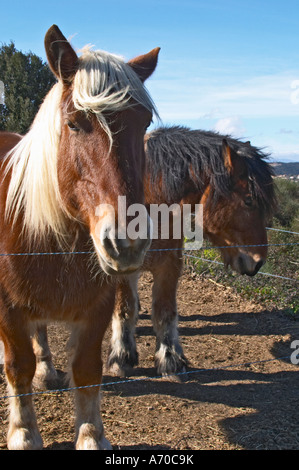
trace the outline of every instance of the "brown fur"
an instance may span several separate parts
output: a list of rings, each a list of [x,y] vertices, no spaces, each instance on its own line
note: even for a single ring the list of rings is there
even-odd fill
[[[222,150],[225,171],[229,173],[231,183],[229,193],[215,198],[214,189],[208,174],[197,174],[193,167],[189,165],[190,178],[183,182],[180,189],[184,197],[170,200],[163,187],[163,175],[158,173],[154,180],[148,168],[145,178],[145,196],[147,204],[177,203],[194,205],[200,202],[203,206],[203,221],[204,237],[210,240],[214,245],[219,247],[225,263],[239,272],[254,276],[267,257],[267,246],[255,246],[242,248],[243,245],[259,245],[267,244],[265,213],[251,194],[248,173],[243,159],[224,140]],[[166,240],[158,239],[153,241],[150,249],[146,255],[142,270],[152,272],[153,278],[152,321],[157,340],[155,361],[159,373],[171,376],[185,370],[187,362],[180,344],[177,326],[178,317],[176,302],[177,288],[183,265],[183,239],[171,239]],[[130,368],[138,364],[138,355],[134,335],[135,327],[138,317],[138,295],[137,286],[139,274],[136,273],[118,283],[115,308],[113,316],[111,346],[108,362],[111,372],[122,376],[130,373]],[[42,345],[43,328],[36,331],[36,340]],[[269,202],[275,203],[269,186]],[[145,140],[146,148],[148,140],[155,137],[147,134]],[[195,183],[198,179],[202,182],[200,190]],[[147,154],[147,162],[152,158],[152,154]]]
[[[72,362],[73,383],[77,386],[100,384],[102,375],[101,345],[104,334],[112,315],[115,295],[115,283],[103,271],[100,266],[101,260],[95,255],[0,256],[0,334],[5,346],[5,370],[11,396],[30,393],[36,364],[30,337],[30,324],[52,320],[61,320],[72,324],[74,352]],[[51,69],[64,84],[61,105],[62,126],[58,157],[58,179],[62,200],[71,216],[66,222],[68,248],[75,251],[85,251],[92,250],[91,234],[95,225],[95,206],[106,202],[117,208],[117,196],[126,196],[129,204],[144,201],[143,186],[144,156],[143,141],[145,129],[151,118],[151,113],[140,105],[133,106],[111,116],[111,129],[114,134],[113,147],[110,153],[108,137],[94,114],[88,117],[79,111],[71,117],[80,128],[79,132],[70,128],[68,111],[71,104],[72,78],[78,64],[76,54],[57,27],[53,26],[46,35],[45,44]],[[61,249],[56,236],[49,231],[46,240],[30,240],[22,230],[22,212],[14,225],[4,216],[7,191],[12,172],[5,173],[7,159],[1,167],[0,204],[0,222],[1,228],[0,253],[57,252]],[[99,391],[97,387],[76,392],[76,445],[77,449],[106,448],[108,444],[104,437],[99,410]],[[42,447],[42,441],[37,428],[31,397],[12,397],[8,438],[8,447],[12,449],[33,449]],[[133,260],[130,246],[122,248],[123,258],[119,266],[124,273],[132,267],[140,266],[148,245],[147,241],[139,247]],[[0,155],[2,159],[21,137],[14,134],[0,133]],[[143,82],[152,72],[156,66],[158,50],[144,56],[146,69],[140,78]],[[138,66],[142,66],[143,58],[136,58]]]
[[[216,203],[213,202],[213,188],[207,175],[199,175],[203,181],[202,190],[196,189],[191,177],[184,182],[182,191],[185,191],[185,196],[180,200],[169,200],[161,185],[162,178],[156,178],[156,185],[152,181],[152,175],[147,172],[145,182],[145,195],[147,204],[155,204],[179,202],[181,204],[191,204],[193,213],[196,202],[203,205],[203,227],[204,237],[220,248],[224,263],[242,274],[255,275],[267,257],[267,246],[254,246],[245,248],[241,246],[267,244],[266,226],[266,217],[254,199],[251,205],[245,205],[251,201],[248,175],[242,159],[224,140],[222,151],[224,162],[232,182],[230,194],[226,197],[219,197]],[[155,361],[158,373],[171,376],[186,369],[187,363],[180,344],[177,328],[178,317],[176,303],[176,292],[183,265],[183,239],[177,240],[173,239],[167,240],[153,240],[142,269],[151,272],[153,276],[152,321],[157,340]],[[133,303],[124,306],[123,299],[135,297],[128,294],[133,283],[122,283],[117,286],[117,299],[113,319],[114,327],[108,364],[113,372],[122,375],[129,373],[130,367],[137,364],[137,354],[132,325],[132,319],[137,318]],[[122,344],[121,354],[117,355],[114,344]],[[196,175],[192,166],[189,170],[191,175]],[[145,138],[146,143],[151,135]]]

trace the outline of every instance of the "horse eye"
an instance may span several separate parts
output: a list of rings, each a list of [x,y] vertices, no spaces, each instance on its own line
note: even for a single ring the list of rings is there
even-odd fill
[[[247,196],[244,201],[245,205],[248,207],[252,207],[253,203],[252,197],[251,196]]]
[[[69,121],[68,120],[67,124],[70,129],[74,131],[78,131],[80,130],[73,122]]]
[[[153,121],[152,119],[146,124],[145,129],[146,130],[149,128]]]

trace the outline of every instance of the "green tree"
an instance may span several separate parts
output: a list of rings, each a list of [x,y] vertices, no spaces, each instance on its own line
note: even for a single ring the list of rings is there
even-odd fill
[[[283,227],[285,227],[289,230],[298,231],[299,227],[299,182],[281,178],[276,178],[275,181],[276,190],[278,202],[278,207],[276,212],[274,215],[274,225],[277,224]]]
[[[15,44],[12,42],[8,45],[3,44],[0,48],[0,81],[4,83],[4,104],[0,99],[0,130],[4,130],[23,134],[27,132],[46,94],[56,81],[47,64],[46,64],[36,55],[30,52],[26,54],[16,49]]]

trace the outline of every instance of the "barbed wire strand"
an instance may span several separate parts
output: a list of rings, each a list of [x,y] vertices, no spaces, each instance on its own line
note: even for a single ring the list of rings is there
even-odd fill
[[[191,251],[219,249],[245,248],[256,247],[263,247],[286,246],[298,246],[299,242],[297,243],[288,243],[266,244],[244,245],[217,246],[203,247],[203,246],[195,248],[186,249],[185,247],[175,248],[148,249],[148,252],[165,251]],[[66,251],[61,252],[35,252],[13,253],[0,253],[0,256],[46,256],[55,255],[53,256],[60,255],[73,255],[94,254],[94,251]]]
[[[28,396],[45,395],[52,394],[56,394],[64,392],[68,392],[81,389],[93,388],[98,387],[104,387],[122,384],[135,383],[133,382],[149,381],[168,378],[164,375],[158,375],[160,376],[148,377],[142,377],[140,378],[123,380],[111,382],[104,382],[100,384],[95,384],[83,386],[71,387],[64,388],[52,390],[39,391],[23,394],[0,396],[0,400],[5,399],[16,398]],[[252,361],[241,363],[232,364],[225,366],[220,367],[202,368],[194,370],[175,373],[176,376],[186,375],[200,373],[204,372],[219,371],[231,368],[246,367],[253,365],[270,362],[279,361],[283,360],[290,359],[290,355],[277,358],[266,359],[262,360]]]
[[[299,232],[295,232],[282,229],[273,228],[269,227],[266,227],[267,230],[269,230],[281,232],[291,234],[299,235]]]
[[[287,277],[269,273],[258,271],[257,275],[258,274],[260,274],[269,276],[277,278],[280,278],[285,280],[289,280],[295,282],[299,282],[297,279],[295,279]],[[212,260],[204,259],[206,258],[197,257],[193,255],[186,254],[183,256],[194,258],[198,260],[202,260],[203,261],[212,263],[220,265],[224,265],[224,263]]]
[[[162,378],[165,376],[157,376],[155,377],[141,378],[104,383],[78,387],[71,387],[52,390],[42,391],[9,396],[0,396],[0,400],[10,398],[34,395],[39,395],[59,393],[80,389],[95,387],[100,387],[119,384],[136,382],[137,381],[148,381]],[[254,364],[286,359],[290,356],[284,356],[284,357],[272,359],[256,361],[230,365],[220,368],[198,369],[194,371],[187,371],[179,373],[175,375],[182,375],[191,374],[216,370],[220,370],[235,367],[247,366]],[[80,251],[78,252],[58,252],[14,253],[0,253],[0,256],[30,256],[53,255],[64,255],[87,254],[92,254],[92,251]],[[196,250],[202,249],[206,250],[211,249],[245,247],[278,246],[288,246],[299,245],[299,243],[284,243],[282,244],[270,244],[248,245],[223,246],[215,247],[201,247]],[[185,256],[212,263],[223,265],[223,263],[191,255],[185,253]],[[297,282],[294,279],[269,273],[259,272],[261,274],[293,281]],[[148,251],[172,251],[176,249],[152,249]],[[277,229],[279,231],[283,231],[288,233],[299,234],[296,232],[290,232]],[[183,248],[178,248],[178,250],[188,251]]]

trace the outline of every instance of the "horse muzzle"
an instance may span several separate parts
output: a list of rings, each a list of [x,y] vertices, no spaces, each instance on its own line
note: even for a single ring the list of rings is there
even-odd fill
[[[245,274],[252,277],[256,275],[261,268],[265,263],[265,259],[261,257],[258,255],[252,255],[241,253],[237,258],[231,265],[234,270],[243,275]]]
[[[146,254],[151,244],[151,229],[150,220],[148,220],[147,226],[143,237],[130,238],[121,230],[114,230],[113,226],[104,226],[101,230],[99,237],[92,236],[98,257],[100,265],[104,272],[110,275],[116,275],[129,274],[141,268]]]

